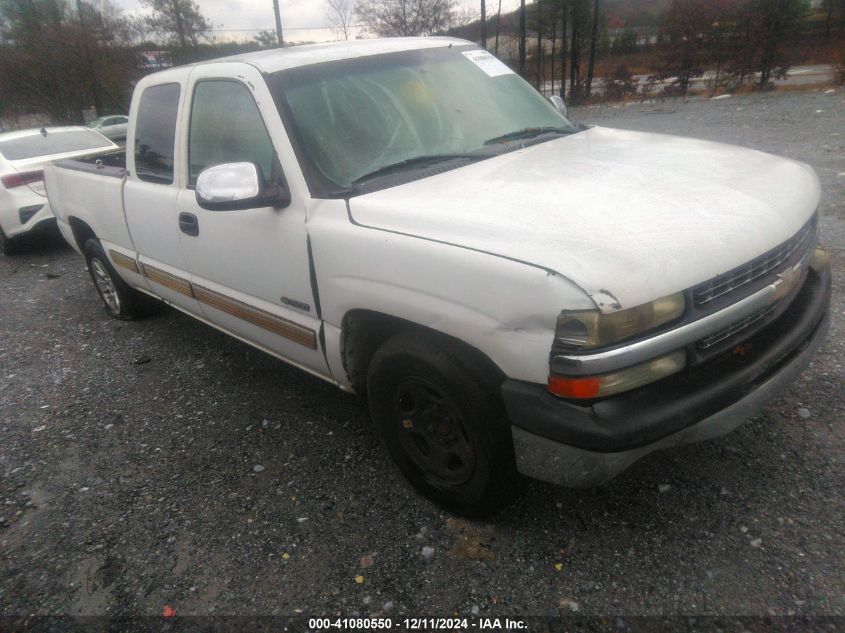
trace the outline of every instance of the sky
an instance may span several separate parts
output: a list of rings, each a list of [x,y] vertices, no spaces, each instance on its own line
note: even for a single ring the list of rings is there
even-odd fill
[[[253,33],[234,31],[238,29],[274,29],[273,0],[197,0],[201,12],[212,24],[215,29],[232,29],[233,31],[220,31],[217,36],[223,38],[251,39]],[[325,0],[279,0],[283,30],[286,41],[330,41],[338,38],[337,34],[331,29],[325,11]],[[135,14],[140,12],[140,3],[136,0],[113,0],[114,4],[128,13]],[[476,0],[457,0],[460,8],[480,12],[480,2]],[[502,12],[511,11],[519,5],[519,0],[502,0]],[[498,0],[486,0],[488,15],[498,10]]]

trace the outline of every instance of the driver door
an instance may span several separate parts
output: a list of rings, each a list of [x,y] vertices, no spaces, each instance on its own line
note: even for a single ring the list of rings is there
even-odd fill
[[[189,81],[186,109],[187,133],[184,137],[183,188],[179,196],[180,225],[183,233],[181,242],[196,297],[207,320],[221,328],[295,364],[325,376],[330,374],[319,343],[320,320],[312,287],[306,223],[307,191],[263,77],[252,66],[232,63],[196,68]],[[291,204],[283,208],[264,207],[230,211],[211,211],[199,207],[194,188],[201,170],[215,165],[247,161],[256,164],[266,180],[280,184],[291,192]],[[284,173],[282,165],[294,165],[297,173]]]

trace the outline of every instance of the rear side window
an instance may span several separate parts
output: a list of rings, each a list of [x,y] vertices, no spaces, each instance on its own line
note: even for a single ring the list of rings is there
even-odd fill
[[[86,150],[92,150],[111,146],[111,142],[98,133],[87,130],[61,131],[53,132],[48,130],[46,135],[39,133],[0,142],[0,153],[6,159],[11,161],[20,160]]]
[[[222,163],[245,162],[255,163],[262,169],[264,177],[269,180],[273,179],[274,148],[260,112],[249,90],[242,84],[227,80],[205,80],[196,85],[192,104],[189,137],[189,186],[195,185],[199,174],[205,168]]]
[[[174,154],[176,123],[180,91],[179,84],[163,84],[146,88],[141,97],[137,117],[135,135],[135,170],[137,177],[141,180],[163,184],[173,183],[174,165]]]

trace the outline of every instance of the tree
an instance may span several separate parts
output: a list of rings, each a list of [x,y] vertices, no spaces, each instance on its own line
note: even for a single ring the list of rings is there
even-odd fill
[[[710,56],[708,35],[716,20],[712,0],[674,0],[661,18],[659,30],[661,41],[661,64],[653,79],[658,80],[672,79],[672,84],[680,95],[685,95],[693,78],[703,76],[704,66]]]
[[[599,11],[599,0],[594,0],[592,16],[592,25],[589,54],[588,71],[585,89],[585,98],[588,99],[590,98],[594,73],[598,35]]]
[[[253,41],[262,49],[269,49],[278,47],[278,36],[276,32],[272,30],[263,30],[253,36]]]
[[[569,0],[561,0],[561,37],[560,60],[561,74],[560,97],[565,100],[566,93],[567,59],[567,32],[568,28],[567,19],[569,8]]]
[[[485,0],[481,0],[481,4],[480,9],[481,10],[480,23],[481,34],[480,39],[482,48],[487,49],[487,40],[486,17],[486,5]]]
[[[760,74],[759,87],[764,88],[768,85],[773,75],[782,76],[786,74],[789,66],[788,61],[781,47],[784,35],[788,33],[795,34],[800,33],[809,8],[806,0],[752,0],[748,9],[751,13],[751,18],[757,24],[761,51],[759,61],[759,70]]]
[[[570,64],[570,101],[575,104],[579,101],[581,94],[580,85],[581,79],[580,74],[580,70],[582,42],[581,35],[586,21],[588,0],[571,0],[571,41]]]
[[[142,6],[148,9],[151,13],[144,19],[147,27],[154,31],[168,35],[172,35],[175,39],[175,47],[179,49],[180,56],[184,56],[189,46],[196,47],[203,36],[203,32],[210,28],[209,22],[201,15],[198,5],[192,0],[140,0]]]
[[[383,37],[432,35],[446,30],[452,23],[455,17],[456,0],[358,0],[355,13],[371,32]]]
[[[326,5],[325,10],[327,18],[332,27],[342,35],[344,40],[348,40],[350,34],[354,16],[354,5],[353,0],[326,0]]]
[[[526,52],[526,39],[527,35],[526,30],[526,11],[525,0],[520,0],[519,19],[519,73],[524,76],[525,72]]]
[[[99,0],[75,3],[75,12],[62,0],[0,0],[0,82],[5,107],[29,113],[47,113],[53,121],[83,123],[85,110],[93,103],[103,112],[125,110],[131,80],[136,72],[134,54],[128,46],[135,34],[131,26],[107,0]],[[91,55],[96,57],[96,64],[90,63]]]

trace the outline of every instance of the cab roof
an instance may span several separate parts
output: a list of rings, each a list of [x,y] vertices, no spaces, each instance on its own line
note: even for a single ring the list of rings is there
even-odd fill
[[[201,62],[163,71],[161,74],[171,74],[179,70],[207,64],[226,62],[241,62],[248,63],[264,73],[273,73],[297,67],[321,63],[404,51],[447,47],[455,45],[473,45],[473,43],[464,39],[436,36],[438,37],[408,37],[369,39],[285,47],[235,55]],[[156,73],[150,76],[161,75]]]

